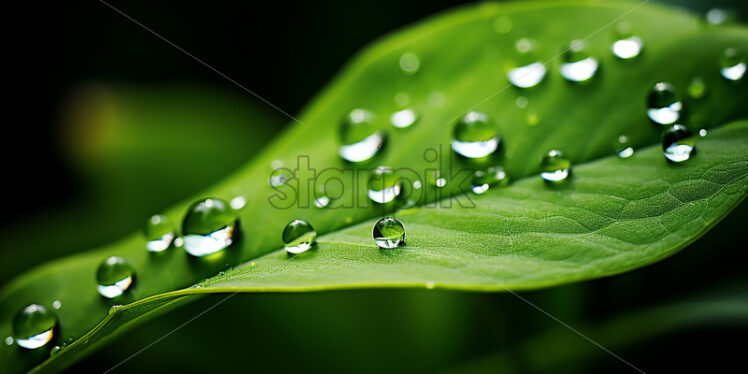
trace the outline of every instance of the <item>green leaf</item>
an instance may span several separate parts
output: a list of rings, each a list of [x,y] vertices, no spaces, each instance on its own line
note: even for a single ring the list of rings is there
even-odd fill
[[[252,163],[198,197],[216,196],[227,200],[239,194],[249,199],[241,214],[241,239],[218,258],[190,258],[178,248],[159,255],[146,253],[143,235],[135,234],[109,246],[41,266],[10,283],[0,293],[0,337],[10,333],[9,320],[18,308],[32,302],[47,304],[60,299],[64,306],[58,311],[62,341],[78,339],[39,367],[38,372],[59,370],[148,316],[190,299],[183,296],[212,292],[297,291],[342,288],[419,286],[491,291],[536,288],[618,273],[646,265],[676,252],[712,227],[745,197],[748,156],[748,122],[738,122],[710,131],[708,137],[696,139],[698,153],[684,165],[668,165],[658,148],[659,130],[645,116],[645,97],[656,81],[671,81],[683,94],[690,79],[701,76],[710,90],[706,100],[686,100],[689,126],[710,128],[747,116],[745,81],[732,85],[721,78],[716,63],[727,46],[748,47],[748,32],[743,28],[707,29],[695,16],[651,5],[554,2],[546,3],[484,4],[447,13],[383,40],[362,53],[304,112],[300,121]],[[430,148],[440,155],[442,173],[450,178],[446,188],[423,187],[428,193],[417,201],[426,207],[395,213],[406,225],[408,246],[390,251],[377,250],[371,239],[372,219],[387,212],[374,205],[345,209],[310,209],[309,191],[297,188],[302,203],[278,209],[269,198],[279,193],[267,184],[275,159],[292,168],[307,161],[317,170],[349,167],[337,157],[336,129],[342,116],[353,107],[363,107],[376,115],[375,125],[390,132],[389,141],[376,162],[357,169],[383,164],[422,172],[436,166],[422,156]],[[494,188],[478,198],[462,194],[465,185],[450,172],[474,167],[450,153],[449,143],[453,121],[470,109],[481,110],[496,120],[504,136],[499,160],[515,182],[505,188]],[[112,303],[97,296],[93,276],[98,263],[110,254],[124,257],[138,269],[136,287],[117,303],[127,305],[108,311]],[[503,66],[511,63],[514,41],[529,36],[539,44],[539,61],[548,61],[548,77],[537,88],[524,90],[508,87]],[[559,77],[557,56],[573,38],[586,38],[602,67],[599,75],[586,85],[571,84]],[[290,259],[281,249],[280,233],[287,222],[299,218],[310,221],[321,235],[316,249]],[[645,43],[645,53],[634,61],[619,61],[610,54],[611,32],[605,27],[624,16]],[[571,182],[557,188],[548,187],[536,176],[541,156],[551,148],[561,148],[575,165]],[[390,114],[399,109],[393,98],[403,91],[421,118],[412,128],[394,129],[387,122]],[[42,354],[5,346],[0,347],[0,360],[16,373],[40,363]],[[347,195],[366,203],[366,172],[343,182]],[[623,160],[613,157],[613,141],[625,133],[638,149],[633,157]],[[397,68],[401,56],[409,51],[419,57],[420,69],[414,74],[405,74]],[[179,223],[190,200],[164,213]],[[512,25],[510,33],[497,33],[494,26],[498,19]],[[514,105],[520,94],[529,102],[525,109]],[[222,275],[214,276],[221,268],[242,263]],[[211,276],[198,287],[175,291]]]

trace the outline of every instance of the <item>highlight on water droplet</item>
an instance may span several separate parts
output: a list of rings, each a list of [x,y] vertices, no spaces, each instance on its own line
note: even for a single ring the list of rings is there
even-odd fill
[[[53,339],[55,327],[57,326],[57,318],[54,312],[39,304],[30,304],[20,310],[15,316],[13,320],[12,328],[15,341],[20,347],[31,350],[39,348],[47,344]],[[6,337],[6,344],[10,341]],[[12,337],[10,344],[12,344]]]
[[[62,302],[59,300],[55,300],[54,302],[53,300],[52,306],[54,309],[59,310],[62,306]]]
[[[369,199],[377,203],[382,204],[388,203],[394,200],[400,195],[403,189],[402,180],[399,175],[396,174],[393,169],[387,166],[380,166],[370,171],[368,178],[368,184],[367,195]]]
[[[14,338],[10,336],[7,336],[4,341],[7,346],[10,346],[14,344]]]
[[[739,81],[744,77],[746,70],[746,56],[736,48],[730,47],[725,50],[719,61],[720,73],[722,77],[730,81]]]
[[[284,168],[278,168],[273,170],[270,176],[269,181],[270,186],[275,187],[279,187],[285,184],[294,177],[293,173],[290,169]]]
[[[676,93],[674,88],[671,84],[663,82],[659,82],[654,85],[647,98],[647,114],[650,119],[657,124],[666,125],[673,124],[680,118],[681,112],[684,106],[680,98]]]
[[[147,222],[145,228],[145,234],[147,242],[146,245],[147,250],[151,252],[162,252],[170,247],[175,236],[173,226],[168,218],[163,215],[158,214],[150,217]]]
[[[315,243],[317,234],[312,225],[303,220],[297,219],[288,223],[284,229],[282,235],[282,239],[285,245],[285,250],[290,254],[298,254],[309,250]]]
[[[401,70],[407,74],[415,74],[419,69],[420,65],[420,61],[418,57],[415,53],[407,52],[400,56],[399,62],[399,66]]]
[[[546,69],[544,64],[540,62],[536,56],[534,42],[526,38],[518,40],[515,44],[515,48],[516,52],[513,60],[509,65],[507,71],[507,78],[514,87],[525,88],[529,88],[538,85],[544,78],[546,74]]]
[[[405,229],[403,224],[398,220],[392,217],[384,217],[376,222],[373,228],[373,233],[372,231],[373,238],[378,247],[385,249],[391,249],[403,245],[405,238]]]
[[[637,36],[633,35],[630,24],[626,22],[620,22],[615,29],[615,37],[616,39],[611,46],[611,50],[616,57],[623,60],[630,60],[640,55],[643,47],[643,41]]]
[[[391,115],[390,119],[390,123],[394,126],[398,128],[406,128],[411,126],[417,121],[418,117],[417,113],[412,109],[408,108],[396,112]]]
[[[235,210],[240,210],[244,208],[246,204],[246,200],[245,197],[241,196],[237,196],[232,199],[231,198],[230,204],[231,208]]]
[[[61,347],[56,345],[57,346],[53,346],[50,350],[50,357],[55,356],[59,353],[60,353],[62,349]]]
[[[135,270],[132,265],[122,258],[117,256],[110,256],[103,261],[99,266],[96,275],[98,293],[105,298],[114,298],[120,296],[134,284]]]
[[[700,129],[698,133],[700,137],[704,137],[708,134],[708,130],[704,128]]]
[[[219,198],[206,198],[195,202],[188,209],[182,223],[182,232],[184,240],[184,248],[186,252],[195,257],[201,257],[219,252],[232,244],[237,233],[236,228],[238,224],[238,216],[236,211],[230,208],[229,204]]]
[[[628,137],[624,135],[620,135],[617,139],[615,145],[615,152],[618,158],[627,158],[631,157],[634,153],[634,149]]]
[[[339,135],[341,143],[339,150],[339,154],[344,160],[355,163],[367,161],[374,157],[383,146],[386,140],[386,136],[384,132],[376,128],[373,123],[373,114],[366,110],[362,109],[353,109],[344,118],[339,129]]]
[[[458,154],[464,157],[474,159],[488,156],[497,150],[500,140],[499,130],[485,113],[473,111],[470,111],[457,121],[453,129],[453,137],[451,143],[452,149]]]
[[[690,81],[687,89],[689,97],[693,99],[701,99],[705,97],[707,92],[707,88],[706,83],[701,77],[694,77]]]
[[[561,75],[568,81],[579,83],[587,82],[593,78],[598,70],[599,64],[597,59],[592,57],[588,44],[582,40],[573,40],[567,49],[563,51],[561,56],[562,62],[560,69]]]
[[[482,170],[476,170],[471,181],[471,189],[474,194],[482,194],[489,190],[490,187],[496,185],[506,185],[509,181],[507,174],[501,166],[495,166]]]
[[[680,163],[686,161],[691,157],[692,153],[695,149],[695,142],[689,130],[684,126],[677,124],[671,126],[662,133],[662,145],[663,153],[666,159],[674,163]]]
[[[325,192],[320,190],[315,192],[314,201],[313,203],[315,207],[320,208],[324,208],[328,206],[330,204],[331,200],[325,193]]]
[[[567,179],[571,172],[571,161],[564,157],[561,151],[553,149],[548,152],[542,159],[541,164],[541,176],[546,182],[553,183],[558,183]]]

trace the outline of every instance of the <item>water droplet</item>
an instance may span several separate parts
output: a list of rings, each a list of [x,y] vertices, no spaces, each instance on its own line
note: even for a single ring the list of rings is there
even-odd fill
[[[401,70],[407,74],[415,74],[418,70],[420,66],[420,61],[417,55],[411,52],[407,52],[402,55],[399,60],[399,65]]]
[[[315,195],[314,205],[318,208],[324,208],[328,206],[330,202],[331,201],[329,197],[325,195],[321,192],[317,192],[316,197]]]
[[[62,348],[61,347],[56,345],[57,346],[53,346],[50,351],[50,357],[54,356],[61,352],[62,350]]]
[[[14,341],[13,337],[9,336],[7,336],[4,341],[6,345],[10,346],[13,345]]]
[[[169,248],[175,236],[172,225],[168,218],[163,215],[153,215],[147,221],[145,229],[146,241],[147,239],[146,248],[152,252],[160,252]]]
[[[405,235],[405,229],[402,223],[396,219],[391,217],[385,217],[376,222],[373,228],[373,238],[378,246],[383,249],[389,249],[397,247],[404,243]]]
[[[527,107],[528,105],[528,101],[526,97],[522,96],[518,96],[515,100],[515,104],[518,108],[523,109]]]
[[[200,257],[219,252],[233,243],[238,219],[236,212],[223,200],[215,198],[207,198],[193,203],[188,209],[182,223],[182,232],[184,236],[184,249],[192,256]]]
[[[698,133],[700,137],[704,137],[706,136],[708,132],[707,129],[701,128],[703,129],[700,129]]]
[[[662,135],[662,147],[664,155],[668,160],[677,163],[683,162],[689,159],[695,147],[695,142],[687,128],[679,124],[675,124],[664,131]]]
[[[515,86],[521,88],[529,88],[538,85],[544,78],[546,74],[546,69],[543,63],[539,62],[534,50],[535,50],[534,43],[528,39],[524,38],[519,40],[515,43],[516,57],[510,68],[507,72],[507,79]]]
[[[551,150],[542,158],[541,167],[541,176],[546,182],[555,183],[562,182],[568,178],[571,172],[571,162],[565,158],[562,152],[558,150]]]
[[[744,77],[746,70],[746,57],[735,48],[727,48],[721,58],[719,63],[721,75],[726,79],[732,81],[738,81]]]
[[[624,135],[620,135],[617,139],[615,145],[615,151],[616,155],[620,158],[627,158],[631,157],[634,153],[634,149],[628,137]]]
[[[296,254],[304,252],[311,248],[315,242],[317,234],[314,228],[307,222],[303,220],[297,219],[287,224],[282,233],[282,239],[285,244],[286,251],[291,254]]]
[[[429,94],[428,98],[429,104],[433,107],[440,107],[444,105],[446,101],[446,97],[444,93],[440,91],[434,91]]]
[[[418,117],[416,112],[412,109],[404,109],[391,114],[390,121],[392,125],[398,128],[406,128],[411,126],[417,121]]]
[[[690,82],[687,89],[690,97],[694,99],[700,99],[706,96],[707,90],[706,82],[700,77],[694,77]]]
[[[368,186],[367,195],[374,202],[382,204],[391,202],[400,195],[403,189],[401,178],[396,174],[392,168],[385,166],[380,166],[370,171],[368,179]]]
[[[713,26],[726,24],[731,23],[735,20],[735,13],[729,10],[721,8],[714,8],[707,11],[705,15],[705,19],[709,25],[713,25]]]
[[[494,19],[493,26],[496,32],[500,34],[505,34],[509,33],[512,29],[513,25],[510,19],[506,16],[501,15]]]
[[[399,107],[403,107],[407,106],[410,102],[410,98],[408,94],[404,92],[399,92],[395,94],[394,99],[395,104]]]
[[[376,129],[373,123],[373,114],[363,109],[354,109],[346,115],[341,124],[339,133],[342,146],[339,149],[340,156],[347,161],[352,162],[363,162],[368,160],[375,156],[385,143],[386,137],[385,133]]]
[[[53,300],[52,307],[55,309],[59,310],[62,306],[62,302],[59,300],[55,300],[54,302]]]
[[[490,167],[484,170],[476,170],[471,181],[471,189],[476,194],[482,194],[489,190],[490,186],[495,185],[504,185],[508,183],[509,179],[503,168],[499,166],[493,166],[495,167]]]
[[[486,114],[479,112],[471,111],[464,115],[455,125],[453,129],[453,139],[451,142],[451,146],[454,151],[460,155],[469,158],[480,158],[485,157],[493,153],[498,147],[500,140],[499,131]]]
[[[611,47],[611,50],[615,56],[621,59],[626,60],[632,59],[640,55],[643,45],[642,39],[632,34],[631,25],[626,22],[620,22],[615,29],[615,40]]]
[[[414,189],[421,189],[422,187],[422,182],[419,180],[415,180],[412,185]]]
[[[277,159],[276,159],[271,162],[271,168],[276,169],[282,168],[283,167],[283,163],[281,160]]]
[[[30,304],[19,311],[15,316],[13,322],[13,333],[17,344],[21,347],[28,349],[36,349],[45,345],[51,341],[54,336],[54,331],[57,324],[57,318],[54,312],[39,304]],[[6,337],[6,345],[9,341]]]
[[[237,196],[230,201],[230,205],[232,209],[236,210],[240,210],[243,209],[246,204],[246,199],[242,196]]]
[[[174,246],[180,248],[178,247],[182,247],[184,244],[184,239],[180,237],[179,237],[174,240]]]
[[[674,88],[671,84],[663,82],[659,82],[654,85],[647,99],[647,115],[653,122],[664,125],[675,123],[680,117],[681,112],[683,108],[683,104],[676,93]]]
[[[117,256],[110,256],[103,261],[99,266],[96,275],[98,293],[106,298],[114,298],[120,296],[131,287],[134,281],[135,271],[131,264],[122,258]]]
[[[591,56],[588,45],[583,40],[574,40],[566,50],[562,54],[562,64],[560,70],[562,76],[569,81],[574,82],[584,82],[588,81],[594,76],[598,69],[598,60]]]
[[[280,168],[273,170],[270,176],[269,181],[270,186],[275,187],[279,187],[283,185],[293,178],[294,176],[291,170],[284,168]]]

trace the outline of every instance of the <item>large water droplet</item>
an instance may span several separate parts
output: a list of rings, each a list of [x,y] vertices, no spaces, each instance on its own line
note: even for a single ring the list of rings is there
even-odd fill
[[[671,84],[663,82],[659,82],[654,85],[647,99],[647,115],[653,122],[664,125],[675,123],[680,117],[681,112],[683,108],[683,104],[676,93],[674,88]]]
[[[631,157],[634,153],[634,149],[628,137],[624,135],[620,135],[616,140],[615,145],[615,152],[618,158],[627,158]]]
[[[286,251],[291,254],[296,254],[304,252],[310,249],[314,245],[317,234],[314,228],[307,221],[296,219],[287,224],[283,231],[282,236]]]
[[[134,284],[135,271],[131,264],[122,258],[117,256],[112,256],[105,259],[99,266],[96,275],[97,285],[97,289],[100,295],[107,298],[114,298],[120,296]]]
[[[720,59],[719,65],[721,75],[726,79],[732,81],[738,81],[744,77],[746,70],[746,57],[735,48],[727,48]]]
[[[495,185],[503,185],[507,184],[509,180],[503,168],[499,166],[493,166],[495,167],[490,167],[484,170],[476,170],[471,182],[471,188],[474,193],[478,194],[482,194],[489,190],[490,186]]]
[[[153,215],[148,220],[146,224],[145,231],[146,241],[147,239],[146,248],[152,252],[160,252],[169,248],[175,236],[172,224],[166,216],[162,215]]]
[[[373,237],[376,244],[383,249],[389,249],[398,247],[404,243],[405,235],[405,229],[402,223],[397,219],[390,217],[385,217],[376,222],[373,228]]]
[[[542,158],[541,167],[541,176],[546,182],[555,183],[562,182],[568,178],[571,172],[571,164],[570,160],[566,159],[561,151],[557,150],[551,150]]]
[[[369,173],[367,195],[374,202],[382,204],[391,202],[400,195],[403,189],[402,183],[402,179],[396,174],[392,168],[385,166],[381,166],[376,168]]]
[[[524,38],[519,40],[515,43],[515,48],[517,52],[515,61],[507,72],[507,79],[515,86],[521,88],[527,88],[536,86],[542,81],[546,74],[546,69],[543,63],[539,62],[534,51],[535,50],[534,43],[528,39]]]
[[[670,162],[679,163],[688,160],[695,148],[695,141],[686,127],[678,124],[675,124],[664,131],[662,135],[662,147],[664,155]]]
[[[363,162],[373,158],[383,146],[387,137],[383,131],[377,130],[373,123],[373,114],[363,109],[354,109],[346,115],[341,124],[339,133],[342,146],[339,149],[339,153],[342,158],[350,162]]]
[[[707,92],[707,88],[706,83],[701,77],[694,77],[689,83],[687,90],[688,90],[688,94],[691,98],[696,99],[701,99],[705,97]]]
[[[39,304],[30,304],[19,311],[15,316],[13,320],[13,334],[18,345],[27,349],[36,349],[45,345],[51,341],[54,335],[54,330],[57,324],[57,318],[54,312]],[[6,337],[6,345],[8,341]]]
[[[598,69],[598,60],[591,56],[588,45],[583,40],[574,40],[566,50],[562,54],[562,63],[560,70],[562,76],[569,81],[574,82],[584,82],[589,81],[594,76]]]
[[[420,66],[420,61],[417,55],[411,52],[407,52],[402,55],[399,60],[399,65],[402,71],[408,74],[415,74],[418,70]]]
[[[188,209],[182,223],[182,233],[184,237],[184,249],[191,255],[198,257],[206,256],[220,251],[229,246],[233,243],[238,221],[237,213],[223,200],[215,198],[207,198],[193,203]]]
[[[500,140],[499,130],[485,113],[471,111],[464,115],[455,125],[453,129],[453,139],[451,142],[451,146],[454,151],[460,155],[469,158],[480,158],[485,157],[493,153],[498,147]]]
[[[391,114],[390,121],[392,125],[398,128],[406,128],[411,126],[417,121],[418,117],[416,112],[412,109],[404,109]]]
[[[620,22],[615,29],[615,35],[616,39],[612,45],[611,50],[616,57],[626,60],[632,59],[640,55],[643,45],[642,39],[632,34],[630,23],[625,22]]]

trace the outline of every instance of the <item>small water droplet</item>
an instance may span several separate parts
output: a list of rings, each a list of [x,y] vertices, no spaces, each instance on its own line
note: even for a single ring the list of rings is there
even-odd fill
[[[407,106],[410,102],[410,97],[407,93],[403,92],[399,92],[395,94],[394,99],[395,104],[399,107],[403,107]]]
[[[221,271],[217,274],[219,275],[223,275],[226,273],[223,271]]]
[[[706,136],[708,132],[707,129],[702,128],[702,129],[698,130],[700,131],[698,132],[700,137],[704,137]]]
[[[385,166],[380,166],[370,171],[368,179],[368,186],[367,195],[374,202],[382,204],[391,202],[400,195],[403,189],[402,183],[402,179],[396,174],[392,168]]]
[[[471,181],[471,190],[476,194],[482,194],[489,190],[490,187],[494,185],[503,185],[507,184],[509,180],[507,174],[501,166],[493,166],[495,167],[490,167],[484,170],[476,170]]]
[[[455,125],[453,129],[453,139],[451,142],[452,149],[461,156],[469,158],[483,158],[493,153],[498,147],[500,140],[499,130],[492,122],[486,114],[479,112],[471,111],[464,115]]]
[[[287,224],[283,231],[282,236],[286,251],[291,254],[296,254],[304,252],[310,249],[315,243],[317,234],[314,228],[307,221],[296,219]]]
[[[99,266],[96,275],[98,293],[106,298],[114,298],[120,296],[134,284],[135,271],[131,264],[122,258],[117,256],[110,256],[103,261]]]
[[[399,65],[401,70],[407,74],[415,74],[418,70],[420,66],[420,61],[417,55],[411,52],[407,52],[402,55],[399,60]]]
[[[523,109],[527,107],[528,105],[528,101],[526,97],[522,96],[518,96],[515,100],[515,104],[518,108]]]
[[[494,19],[493,26],[496,32],[500,34],[507,34],[512,30],[513,26],[512,22],[507,16],[501,15]]]
[[[237,213],[223,200],[215,198],[206,198],[195,202],[188,209],[182,223],[182,232],[184,236],[184,250],[192,256],[203,257],[220,251],[233,244],[238,222]]]
[[[620,135],[617,139],[615,145],[615,151],[616,155],[620,158],[627,158],[631,157],[634,153],[634,149],[628,137],[624,135]]]
[[[569,81],[580,83],[589,81],[596,73],[599,65],[598,60],[592,57],[587,43],[581,40],[573,40],[570,45],[562,54],[562,63],[560,70],[562,76]]]
[[[688,90],[688,94],[691,98],[696,99],[701,99],[705,97],[707,92],[707,88],[706,83],[701,77],[694,77],[690,82],[687,89]]]
[[[653,122],[664,125],[675,123],[680,117],[681,112],[683,108],[683,104],[676,93],[674,88],[671,84],[663,82],[659,82],[654,85],[647,99],[647,115]]]
[[[341,145],[339,149],[340,156],[345,160],[351,162],[363,162],[368,160],[375,156],[383,146],[386,139],[386,135],[383,131],[377,130],[373,123],[373,114],[363,109],[354,109],[347,114],[341,123],[339,130]]]
[[[571,162],[565,158],[562,152],[558,150],[551,150],[542,158],[541,167],[541,177],[546,181],[552,183],[558,183],[567,179],[571,172]]]
[[[417,121],[418,117],[416,112],[412,109],[404,109],[391,114],[390,121],[392,125],[398,128],[406,128],[411,126]]]
[[[270,176],[269,181],[270,186],[275,187],[279,187],[285,184],[294,177],[292,171],[286,168],[281,168],[273,170]]]
[[[405,235],[405,229],[402,223],[397,219],[390,217],[384,217],[376,222],[373,228],[373,237],[376,244],[383,249],[388,249],[395,248],[402,245],[404,243]]]
[[[421,189],[422,187],[422,182],[419,180],[415,180],[412,185],[414,189]]]
[[[330,198],[321,192],[317,192],[314,202],[315,207],[320,208],[324,208],[328,206],[330,202]]]
[[[687,129],[686,127],[678,124],[675,124],[664,131],[662,135],[662,147],[664,155],[669,161],[676,163],[684,162],[689,159],[695,147],[695,143],[691,133]]]
[[[538,61],[535,51],[535,47],[533,42],[526,38],[518,40],[515,44],[516,53],[513,61],[507,71],[507,77],[511,84],[520,88],[529,88],[538,85],[544,78],[546,74],[546,69],[544,64]]]
[[[9,346],[13,345],[14,341],[13,337],[9,336],[7,336],[4,341],[5,341],[5,344]]]
[[[643,41],[637,36],[633,35],[630,24],[626,22],[620,22],[614,30],[616,39],[612,45],[611,50],[616,57],[625,60],[630,60],[640,55],[643,47]]]
[[[54,336],[54,331],[57,324],[57,318],[54,312],[39,304],[30,304],[19,311],[15,316],[13,322],[13,333],[16,342],[19,346],[30,350],[39,348],[50,342]],[[8,344],[8,338],[6,338],[6,344]],[[13,339],[10,339],[11,345]]]
[[[735,20],[735,13],[729,10],[721,8],[714,8],[707,11],[705,15],[705,19],[708,24],[713,26],[726,24],[731,23]]]
[[[179,237],[174,240],[174,246],[179,248],[183,246],[184,244],[184,239],[180,237]]]
[[[744,77],[746,70],[746,57],[735,48],[726,48],[719,62],[721,76],[730,81],[739,81]]]
[[[54,302],[53,300],[52,307],[55,309],[59,310],[62,306],[62,302],[59,300],[55,300]]]
[[[147,242],[146,245],[147,250],[153,252],[162,252],[170,247],[175,236],[172,224],[166,216],[158,214],[150,217],[146,223],[145,234]]]
[[[240,210],[244,208],[246,204],[246,200],[245,197],[241,196],[236,196],[238,197],[234,197],[230,202],[230,205],[232,209],[236,210]]]
[[[57,346],[53,346],[50,351],[50,357],[55,356],[61,352],[62,350],[62,348],[60,346],[56,345]]]
[[[271,168],[274,169],[278,169],[283,167],[283,163],[281,160],[277,159],[276,159],[271,162]]]

